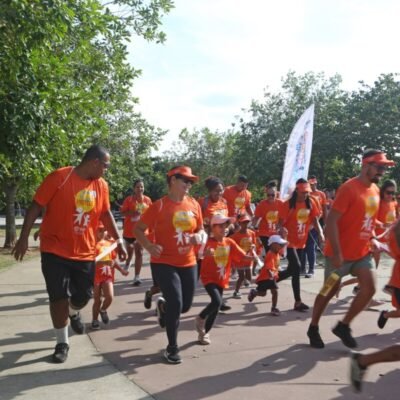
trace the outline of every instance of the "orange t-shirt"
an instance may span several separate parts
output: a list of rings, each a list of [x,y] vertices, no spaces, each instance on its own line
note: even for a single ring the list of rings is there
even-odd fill
[[[156,263],[161,263],[179,267],[188,267],[196,264],[196,258],[194,246],[189,243],[190,235],[197,231],[202,227],[203,223],[200,207],[197,201],[186,195],[181,202],[174,202],[167,196],[164,197],[151,204],[141,217],[141,220],[149,229],[154,231],[154,243],[162,246],[163,250],[159,258],[151,257],[151,262]]]
[[[338,222],[339,242],[344,260],[357,260],[368,254],[370,250],[370,239],[373,234],[380,201],[378,188],[374,183],[369,187],[365,186],[358,178],[352,178],[340,186],[336,195],[332,208],[341,214]],[[328,237],[326,242],[325,251],[325,256],[333,256],[333,251]]]
[[[277,199],[271,203],[267,200],[262,200],[257,206],[255,210],[255,217],[261,218],[258,233],[259,236],[264,236],[268,237],[277,234],[277,225],[279,220],[282,216],[282,212],[283,202]]]
[[[244,252],[233,239],[224,237],[221,242],[219,242],[212,238],[208,239],[205,249],[205,254],[208,249],[214,249],[214,255],[205,256],[202,262],[200,276],[202,282],[204,286],[211,283],[216,284],[222,288],[227,288],[229,284],[229,280],[231,265],[232,261],[239,264],[241,263],[245,254]]]
[[[395,259],[395,263],[393,267],[392,272],[391,278],[389,282],[389,286],[392,286],[396,288],[400,289],[400,249],[397,243],[394,230],[392,228],[389,234],[389,238],[388,243],[391,255]],[[400,303],[399,305],[397,301],[395,296],[392,296],[392,305],[396,308],[400,308]]]
[[[220,214],[228,217],[228,208],[226,200],[223,198],[214,203],[209,197],[203,197],[198,200],[201,208],[203,219],[205,225],[209,225],[212,216],[216,214]]]
[[[246,212],[246,207],[250,206],[251,202],[251,193],[246,189],[239,192],[234,185],[225,188],[223,195],[227,202],[229,217],[237,217],[238,214]]]
[[[261,281],[270,280],[270,278],[271,280],[270,271],[274,274],[274,279],[277,280],[278,279],[279,271],[280,257],[279,253],[275,253],[271,251],[268,251],[265,258],[264,262],[264,266],[262,267],[256,280],[257,283]]]
[[[117,252],[113,251],[107,255],[102,259],[96,263],[95,275],[94,284],[97,285],[109,281],[114,282],[115,271],[113,267],[113,262],[116,258],[116,253]],[[104,240],[99,241],[96,245],[96,256],[102,253],[105,249],[113,244],[113,241]]]
[[[397,211],[397,202],[395,201],[387,202],[385,201],[381,201],[379,205],[378,215],[377,216],[377,220],[384,224],[392,224],[396,221],[397,215],[396,217]],[[387,229],[376,227],[376,235],[379,235],[383,233]],[[386,242],[388,241],[388,240],[387,236],[385,235],[384,237],[379,240]]]
[[[230,238],[234,240],[246,254],[249,254],[252,245],[257,245],[257,238],[255,232],[251,230],[247,229],[246,233],[240,233],[240,231],[237,232],[230,236]],[[248,267],[252,265],[252,261],[244,261],[240,264],[235,264],[235,267]]]
[[[135,238],[134,231],[136,224],[140,219],[141,216],[144,212],[152,203],[151,199],[147,196],[143,196],[143,201],[139,202],[135,196],[128,196],[124,201],[121,207],[120,211],[123,213],[130,211],[135,213],[131,214],[125,215],[124,221],[123,232],[123,237],[130,238]]]
[[[309,230],[315,217],[318,217],[320,212],[316,203],[311,197],[310,199],[311,205],[311,209],[308,209],[305,202],[296,202],[296,207],[291,209],[289,207],[289,201],[285,201],[283,204],[283,215],[284,225],[288,231],[288,247],[291,248],[301,249],[305,247]]]
[[[57,170],[48,175],[37,190],[33,200],[43,207],[47,208],[41,225],[40,236],[41,241],[40,246],[41,252],[48,252],[67,259],[80,260],[95,260],[96,232],[101,214],[110,210],[108,186],[104,179],[85,180],[78,176],[72,167],[65,167]]]

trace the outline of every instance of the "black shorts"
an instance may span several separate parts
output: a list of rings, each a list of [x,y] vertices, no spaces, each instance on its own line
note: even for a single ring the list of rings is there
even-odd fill
[[[400,307],[400,288],[394,287],[393,286],[393,290],[392,295],[395,300],[395,305],[397,302],[398,307]],[[397,306],[396,307],[397,309]]]
[[[48,292],[50,302],[53,302],[64,299],[71,298],[71,303],[77,307],[85,305],[92,296],[92,292],[95,272],[95,261],[79,261],[63,258],[51,253],[41,253],[41,260],[42,272],[45,279],[47,292]]]
[[[130,244],[131,244],[135,243],[136,239],[137,238],[133,238],[123,237],[124,241],[125,241]]]
[[[272,280],[264,280],[257,283],[257,287],[256,290],[262,292],[273,289],[278,289],[278,286],[275,280],[271,279]]]

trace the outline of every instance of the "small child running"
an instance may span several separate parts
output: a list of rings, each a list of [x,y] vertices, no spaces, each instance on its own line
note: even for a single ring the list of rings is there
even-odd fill
[[[96,262],[95,276],[94,280],[93,297],[94,301],[92,309],[92,322],[91,327],[94,331],[100,329],[100,324],[98,318],[100,313],[101,320],[105,324],[109,324],[109,319],[107,311],[113,300],[114,294],[113,286],[115,269],[118,269],[122,275],[127,276],[129,272],[121,267],[115,261],[116,255],[115,251],[111,251],[100,260]],[[113,244],[113,241],[107,239],[108,234],[103,224],[100,223],[97,230],[97,235],[96,256],[100,255]]]
[[[272,303],[271,314],[278,317],[281,313],[277,307],[278,293],[278,287],[276,282],[278,278],[279,274],[280,253],[282,249],[288,242],[278,235],[273,235],[268,239],[269,250],[266,255],[263,268],[260,271],[259,275],[256,280],[257,288],[250,291],[248,297],[249,302],[252,302],[256,296],[266,296],[267,290],[271,290],[272,296]]]
[[[256,249],[257,240],[258,240],[254,231],[247,229],[251,219],[249,215],[243,214],[239,217],[238,221],[240,228],[237,232],[230,236],[241,248],[246,254],[250,255],[252,250]],[[233,293],[233,298],[240,299],[241,297],[240,289],[243,283],[247,286],[249,286],[251,281],[251,273],[253,261],[249,261],[243,261],[242,264],[235,264],[234,267],[238,273],[238,278],[236,282],[235,290]]]
[[[207,345],[211,343],[209,334],[223,301],[222,295],[224,290],[228,285],[231,266],[231,262],[241,263],[245,261],[252,261],[254,257],[246,255],[244,251],[230,238],[225,237],[225,232],[230,222],[230,218],[219,214],[212,215],[210,224],[213,237],[209,238],[205,247],[200,278],[205,288],[211,299],[211,301],[200,313],[195,320],[195,326],[198,333],[198,340],[200,344]]]

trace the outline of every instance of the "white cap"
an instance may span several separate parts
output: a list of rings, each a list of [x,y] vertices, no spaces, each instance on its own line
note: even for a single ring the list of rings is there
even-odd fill
[[[231,222],[231,218],[228,217],[221,214],[214,214],[211,219],[210,223],[211,227],[213,225],[222,224],[227,222]]]
[[[277,243],[281,245],[286,245],[288,242],[285,240],[279,235],[271,235],[273,236],[269,237],[268,244],[270,247],[273,243]]]

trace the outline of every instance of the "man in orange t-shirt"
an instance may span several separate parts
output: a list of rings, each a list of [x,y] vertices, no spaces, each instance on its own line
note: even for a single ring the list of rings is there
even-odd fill
[[[368,150],[363,153],[361,171],[358,176],[347,181],[340,187],[328,216],[326,227],[327,242],[325,249],[326,262],[325,273],[325,284],[315,299],[312,318],[307,334],[310,340],[310,346],[317,348],[324,348],[324,343],[320,335],[318,326],[321,316],[330,300],[338,290],[341,278],[346,275],[351,274],[358,279],[360,289],[345,316],[332,331],[337,336],[341,339],[344,345],[350,348],[357,348],[357,343],[351,334],[350,323],[369,303],[375,291],[375,286],[373,276],[373,265],[370,250],[370,240],[374,235],[374,229],[379,207],[379,190],[376,185],[389,165],[394,165],[393,161],[387,159],[383,152],[376,150]]]
[[[253,212],[251,208],[251,192],[247,190],[248,184],[248,180],[246,176],[239,176],[236,184],[231,186],[226,187],[223,196],[226,199],[228,208],[228,216],[236,218],[241,214],[246,213],[253,217]]]
[[[42,268],[50,303],[50,312],[57,342],[52,360],[57,363],[65,362],[69,352],[68,335],[68,317],[72,328],[78,334],[84,333],[85,327],[81,320],[79,311],[87,304],[92,294],[95,266],[96,244],[96,229],[101,220],[110,234],[118,243],[118,252],[121,259],[125,259],[126,253],[116,225],[110,210],[108,184],[101,178],[110,165],[110,154],[103,148],[95,144],[89,148],[78,166],[61,168],[48,175],[37,190],[32,203],[26,214],[21,234],[13,250],[16,260],[22,260],[27,250],[29,234],[33,224],[44,208],[46,209],[40,231],[40,244]]]

